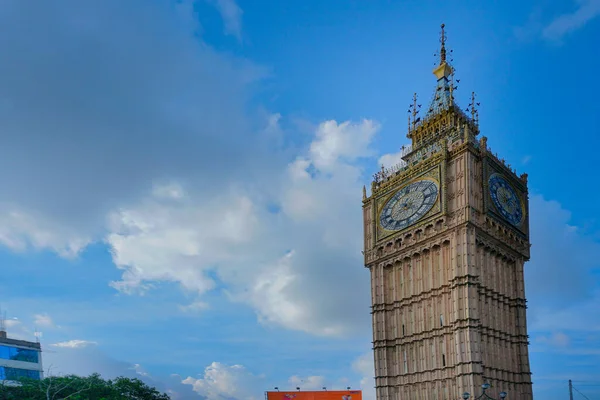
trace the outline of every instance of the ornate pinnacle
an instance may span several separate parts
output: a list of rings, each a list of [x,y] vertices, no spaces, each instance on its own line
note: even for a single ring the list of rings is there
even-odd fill
[[[363,201],[367,199],[366,188],[367,187],[363,185]]]
[[[481,104],[478,102],[476,102],[476,99],[475,92],[472,92],[471,102],[468,106],[466,110],[468,113],[470,110],[472,122],[476,125],[478,125],[478,106]]]
[[[441,25],[440,44],[441,42],[440,55],[440,65],[444,64],[446,61],[446,47],[445,49],[446,36],[444,28],[445,28],[445,24],[442,23]]]
[[[480,139],[480,149],[485,150],[483,151],[487,150],[487,137],[483,136]]]
[[[454,70],[452,70],[450,74],[450,80],[449,91],[451,104],[453,103],[454,99],[453,92],[459,87],[455,85],[454,80]],[[457,82],[459,81],[458,79]]]
[[[520,177],[522,181],[526,184],[527,184],[528,180],[528,175],[527,173],[523,173]]]
[[[434,68],[433,72],[437,79],[444,77],[448,78],[453,70],[449,64],[447,58],[447,54],[446,45],[447,37],[445,31],[445,26],[443,23],[441,26],[440,42],[441,46],[438,55],[437,53],[434,55],[439,56],[439,64]],[[449,51],[452,53],[452,50]]]
[[[409,131],[415,128],[417,123],[420,121],[420,118],[416,118],[419,112],[422,105],[418,104],[417,103],[417,93],[414,93],[413,98],[413,104],[410,105],[408,111],[409,115],[408,119],[409,127]],[[412,122],[411,119],[411,115],[412,117]]]

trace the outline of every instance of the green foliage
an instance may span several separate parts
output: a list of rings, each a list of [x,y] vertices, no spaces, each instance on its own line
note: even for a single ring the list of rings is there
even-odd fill
[[[41,381],[29,379],[21,379],[17,385],[0,382],[0,400],[170,400],[170,397],[147,385],[142,380],[122,377],[111,380],[104,380],[97,373],[86,377],[81,377],[74,375],[55,377],[47,377]]]

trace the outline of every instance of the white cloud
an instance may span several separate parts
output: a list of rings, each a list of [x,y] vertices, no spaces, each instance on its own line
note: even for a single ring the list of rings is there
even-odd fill
[[[600,245],[591,235],[587,235],[582,232],[573,224],[571,213],[556,201],[549,201],[538,195],[530,195],[531,253],[531,261],[526,264],[525,272],[526,284],[526,292],[529,303],[528,319],[533,326],[539,323],[538,319],[547,312],[549,316],[560,312],[576,304],[582,305],[594,299],[594,280],[589,278],[593,270],[597,267],[596,254],[600,254]]]
[[[302,314],[305,312],[302,306],[286,297],[286,291],[289,291],[292,283],[299,278],[294,273],[292,265],[293,252],[289,252],[274,265],[268,267],[255,279],[254,284],[250,291],[250,298],[248,299],[256,309],[261,321],[267,323],[274,323],[285,326],[292,329],[302,329],[302,327],[297,325],[307,320],[307,316]]]
[[[10,319],[6,319],[4,322],[7,329],[13,329],[22,325],[21,321],[18,318],[14,317]]]
[[[208,303],[201,301],[196,301],[184,306],[182,305],[179,307],[181,311],[188,313],[197,313],[205,310],[209,308],[210,307]]]
[[[47,314],[38,314],[34,315],[34,323],[36,327],[40,327],[51,328],[55,326],[55,325],[51,317]]]
[[[599,268],[596,255],[600,253],[600,244],[591,232],[586,232],[574,223],[570,212],[557,202],[545,200],[541,195],[532,195],[530,199],[532,255],[531,260],[525,267],[526,294],[528,299],[528,330],[532,338],[531,353],[540,353],[574,355],[589,355],[600,354],[597,338],[589,340],[587,336],[593,336],[600,332],[600,292],[596,287],[595,271]],[[572,370],[571,374],[579,374],[579,371]]]
[[[166,202],[155,194],[166,191],[155,189],[153,196],[134,209],[122,209],[111,216],[111,232],[106,239],[107,244],[111,247],[114,261],[117,266],[125,271],[121,280],[112,284],[117,289],[126,292],[148,289],[146,282],[161,281],[176,281],[188,290],[201,294],[214,287],[213,280],[204,273],[218,262],[230,262],[235,259],[237,251],[246,243],[252,240],[258,223],[252,202],[248,197],[234,193],[223,194],[205,203],[194,204],[187,198],[171,198]]]
[[[4,321],[4,326],[9,337],[14,339],[25,340],[33,340],[35,337],[32,332],[21,320],[16,317],[12,317]],[[0,317],[4,317],[1,314]]]
[[[360,356],[353,362],[352,366],[355,371],[361,375],[360,386],[363,393],[363,400],[376,400],[375,389],[375,382],[374,377],[375,373],[374,368],[374,356],[372,351],[368,351]]]
[[[234,0],[211,0],[216,6],[222,16],[225,27],[225,33],[235,36],[239,40],[241,40],[242,28],[242,17],[243,11]]]
[[[180,184],[171,182],[164,184],[157,184],[153,185],[153,189],[152,194],[155,198],[160,199],[168,199],[177,200],[182,199],[185,195],[184,189]]]
[[[18,207],[5,204],[0,206],[0,243],[12,250],[22,252],[32,248],[36,250],[49,249],[54,251],[61,256],[67,258],[72,258],[78,255],[80,251],[92,241],[74,230],[62,225],[59,221],[19,209]]]
[[[399,152],[398,153],[386,154],[380,157],[378,161],[378,165],[383,166],[386,168],[389,168],[398,165],[404,166],[406,164],[404,160],[402,160],[402,154],[403,153]]]
[[[264,76],[263,69],[245,60],[218,53],[197,38],[198,25],[192,2],[105,0],[90,6],[75,0],[66,0],[57,5],[34,5],[28,2],[9,0],[4,3],[0,21],[5,36],[15,39],[0,43],[0,52],[13,61],[0,65],[0,85],[3,89],[0,105],[0,137],[5,146],[0,147],[0,181],[4,182],[0,200],[0,243],[14,250],[50,249],[64,256],[74,256],[91,241],[102,235],[107,212],[135,202],[150,189],[155,180],[176,178],[217,192],[235,176],[243,176],[255,166],[268,166],[272,158],[264,157],[251,127],[255,117],[248,112],[249,84]],[[177,196],[177,191],[167,192],[159,195]],[[223,9],[234,7],[223,2]]]
[[[263,377],[254,375],[248,371],[241,365],[236,365],[228,366],[214,361],[212,364],[205,368],[203,376],[199,378],[188,377],[181,382],[184,384],[191,385],[194,391],[209,400],[222,400],[226,399],[237,400],[258,400],[263,398],[264,387],[262,385]]]
[[[339,124],[335,121],[331,120],[319,124],[315,134],[315,140],[311,143],[310,150],[310,158],[316,168],[325,172],[329,172],[333,169],[340,166],[340,163],[357,160],[357,158],[370,156],[373,154],[369,147],[371,141],[380,128],[379,124],[371,120],[365,120],[360,123],[354,123],[347,121]]]
[[[406,162],[401,158],[409,152],[410,146],[402,146],[402,148],[399,152],[395,153],[388,153],[383,155],[379,157],[378,162],[378,166],[383,166],[387,169],[388,168],[396,167],[397,166],[402,167],[406,165]]]
[[[373,155],[369,146],[380,125],[373,121],[346,122],[326,121],[316,127],[311,145],[291,158],[289,149],[274,155],[262,139],[275,132],[281,138],[280,115],[272,113],[265,132],[254,129],[256,118],[248,113],[249,84],[263,77],[263,69],[244,60],[218,53],[197,38],[197,21],[191,0],[179,3],[107,0],[86,8],[77,0],[67,0],[57,7],[10,0],[0,15],[0,25],[11,41],[0,42],[0,51],[12,61],[0,65],[3,101],[0,105],[0,132],[5,146],[0,146],[0,179],[4,185],[0,200],[0,242],[16,250],[50,249],[65,257],[77,256],[88,243],[103,238],[123,276],[111,285],[124,293],[145,292],[155,283],[174,282],[197,296],[215,288],[214,275],[222,279],[232,296],[253,306],[263,321],[318,334],[340,334],[368,327],[368,275],[361,260],[360,204],[363,173],[359,159]],[[226,18],[239,21],[241,11],[234,2],[219,2]],[[285,266],[281,263],[292,249],[294,253]],[[258,304],[258,297],[274,303]],[[269,206],[279,209],[277,213],[268,212]],[[275,264],[277,273],[267,271]],[[352,295],[339,296],[339,290]]]
[[[135,364],[130,368],[132,369],[139,375],[143,376],[144,377],[148,377],[149,375],[143,368],[140,364]]]
[[[96,342],[83,340],[74,339],[69,341],[61,342],[52,344],[52,346],[62,348],[81,348],[90,346],[98,344]]]
[[[359,158],[370,154],[369,145],[378,128],[376,122],[365,120],[358,123],[327,121],[316,127],[313,141],[306,152],[280,170],[279,176],[266,181],[267,190],[262,190],[263,180],[234,185],[235,189],[220,193],[191,190],[176,182],[154,187],[153,194],[138,204],[118,210],[111,215],[106,243],[110,246],[115,264],[124,271],[122,279],[112,285],[126,293],[148,290],[155,281],[177,282],[186,290],[200,295],[214,288],[212,271],[226,284],[231,299],[245,302],[254,307],[262,322],[323,335],[339,335],[351,330],[361,329],[368,316],[368,278],[361,264],[360,214],[355,211],[360,205],[362,170],[356,163]],[[332,288],[340,284],[353,296],[341,297]],[[267,211],[269,204],[277,204],[282,212],[274,214]],[[359,316],[354,310],[362,304],[366,312]]]
[[[543,29],[542,33],[544,38],[552,40],[559,40],[567,34],[583,27],[587,23],[600,15],[600,0],[576,0],[577,6],[575,11],[561,15],[555,19]]]

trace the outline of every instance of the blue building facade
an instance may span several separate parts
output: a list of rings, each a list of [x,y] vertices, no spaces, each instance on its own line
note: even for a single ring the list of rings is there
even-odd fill
[[[15,381],[21,378],[43,379],[43,373],[41,351],[41,347],[39,343],[13,339],[8,338],[5,331],[0,331],[0,381]]]

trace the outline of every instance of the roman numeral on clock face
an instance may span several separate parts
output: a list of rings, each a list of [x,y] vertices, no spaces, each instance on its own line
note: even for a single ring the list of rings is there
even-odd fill
[[[412,183],[404,187],[394,194],[383,209],[380,218],[380,223],[384,229],[395,231],[403,229],[415,223],[425,216],[431,210],[437,199],[439,191],[436,183],[430,180],[424,179]]]
[[[515,191],[505,178],[498,174],[494,174],[488,179],[489,193],[493,204],[500,215],[513,225],[518,226],[522,221],[524,212],[518,196]]]

